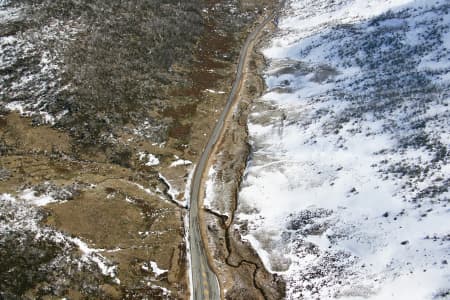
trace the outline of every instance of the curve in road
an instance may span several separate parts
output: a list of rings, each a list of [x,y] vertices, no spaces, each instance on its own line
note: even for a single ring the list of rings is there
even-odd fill
[[[211,134],[198,163],[192,180],[190,200],[189,223],[189,240],[191,260],[191,278],[193,289],[192,299],[197,300],[212,300],[220,299],[220,288],[218,280],[215,274],[211,269],[202,239],[199,221],[199,205],[201,186],[203,182],[203,175],[207,166],[215,145],[221,136],[223,132],[224,125],[228,116],[238,97],[237,97],[242,85],[244,71],[250,51],[253,47],[254,42],[264,28],[274,17],[275,13],[272,13],[249,34],[240,52],[239,61],[235,80],[225,106]]]

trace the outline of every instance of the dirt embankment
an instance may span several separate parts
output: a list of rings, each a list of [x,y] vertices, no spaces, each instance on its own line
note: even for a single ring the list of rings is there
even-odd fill
[[[207,225],[207,232],[209,247],[213,257],[216,271],[226,299],[282,299],[285,292],[285,284],[279,276],[272,274],[267,271],[258,255],[248,242],[242,240],[239,232],[235,228],[234,214],[237,206],[238,194],[243,175],[250,152],[248,141],[247,120],[252,100],[259,97],[265,89],[264,82],[260,75],[265,65],[264,58],[258,51],[267,36],[275,28],[271,23],[261,42],[256,45],[250,57],[240,95],[240,99],[231,121],[227,123],[224,134],[216,149],[215,160],[211,163],[216,171],[214,176],[215,190],[215,198],[212,207],[205,207],[203,217]]]

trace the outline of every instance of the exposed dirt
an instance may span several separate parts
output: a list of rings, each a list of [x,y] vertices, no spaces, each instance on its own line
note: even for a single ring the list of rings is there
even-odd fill
[[[3,145],[7,149],[0,158],[0,166],[10,171],[10,176],[0,182],[0,192],[15,194],[26,187],[32,187],[47,180],[58,186],[67,186],[74,183],[89,187],[84,189],[68,201],[46,205],[47,216],[44,224],[72,236],[79,237],[92,248],[105,249],[99,253],[118,266],[117,274],[122,284],[116,286],[106,282],[100,287],[106,299],[121,299],[130,295],[139,295],[143,289],[157,297],[159,293],[157,288],[152,292],[146,283],[153,282],[158,286],[170,289],[172,298],[182,298],[187,294],[186,273],[186,256],[183,223],[182,219],[185,212],[161,196],[153,195],[139,188],[136,184],[148,186],[148,182],[157,185],[155,176],[113,164],[82,161],[70,158],[70,138],[62,132],[45,126],[32,127],[27,119],[12,113],[2,118],[0,129]],[[157,277],[150,271],[143,270],[143,265],[155,260],[160,268],[169,271]],[[76,289],[67,291],[62,296],[67,296],[73,299],[80,299],[92,294],[85,291]],[[27,292],[32,299],[35,293],[43,293],[38,287]]]

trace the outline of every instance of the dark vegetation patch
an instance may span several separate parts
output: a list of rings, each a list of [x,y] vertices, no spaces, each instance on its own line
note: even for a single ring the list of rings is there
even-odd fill
[[[135,124],[148,116],[148,112],[154,110],[157,100],[164,97],[164,87],[186,83],[188,79],[183,74],[177,73],[171,68],[175,64],[189,65],[195,43],[203,30],[203,22],[200,12],[200,1],[179,2],[175,1],[152,1],[107,2],[99,7],[92,17],[87,20],[89,26],[87,33],[79,36],[76,43],[66,52],[67,70],[65,80],[77,87],[65,95],[61,108],[69,110],[70,114],[60,125],[70,127],[74,135],[84,142],[91,142],[109,129],[129,123]]]
[[[80,293],[98,298],[105,299],[104,293],[99,289],[100,285],[111,280],[102,275],[95,264],[86,263],[80,268],[80,257],[76,247],[61,235],[49,229],[40,229],[37,225],[48,215],[43,211],[28,207],[23,203],[12,202],[8,200],[1,200],[0,205],[1,214],[0,222],[0,299],[35,299],[47,295],[63,297],[70,289],[79,291]],[[30,296],[29,290],[34,290],[34,296]]]
[[[167,0],[100,1],[74,0],[53,1],[47,0],[4,1],[2,5],[5,9],[20,9],[19,17],[4,23],[2,27],[12,27],[1,34],[10,36],[12,40],[1,45],[3,63],[0,67],[0,99],[5,103],[20,101],[33,116],[33,124],[37,126],[45,122],[42,113],[48,113],[57,117],[54,126],[69,132],[74,139],[74,152],[121,152],[116,154],[104,154],[112,161],[128,165],[121,149],[116,149],[117,138],[123,130],[133,132],[152,142],[161,143],[171,137],[175,139],[190,140],[190,124],[196,115],[196,107],[202,100],[202,92],[224,78],[219,70],[229,69],[239,54],[239,43],[246,35],[245,28],[254,21],[262,4],[254,4],[249,1],[242,1],[245,5],[236,0],[212,1],[199,0],[189,1]]]
[[[26,43],[4,48],[8,63],[0,71],[4,78],[2,98],[5,102],[18,101],[31,102],[34,95],[43,100],[35,109],[49,112],[55,115],[64,111],[68,112],[56,123],[58,127],[69,129],[79,143],[92,145],[99,141],[103,135],[109,135],[116,128],[125,124],[134,124],[148,117],[148,112],[158,108],[168,86],[191,85],[186,72],[173,70],[175,65],[189,65],[197,42],[204,29],[204,22],[201,12],[204,3],[199,0],[184,2],[171,0],[155,1],[74,1],[70,0],[58,1],[43,0],[39,1],[22,0],[4,4],[8,7],[21,7],[23,16],[15,23],[21,23],[16,33],[25,39]],[[51,58],[59,57],[59,64],[52,75],[42,73],[41,58],[46,51]],[[14,84],[23,76],[31,76],[31,82],[14,94]],[[54,33],[46,28],[56,23],[61,24],[59,33]],[[32,47],[28,51],[24,50],[27,46]],[[35,38],[44,40],[39,43]],[[45,91],[39,91],[43,86]]]

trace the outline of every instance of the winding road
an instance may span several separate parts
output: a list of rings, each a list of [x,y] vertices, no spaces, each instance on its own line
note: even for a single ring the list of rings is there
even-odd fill
[[[221,298],[220,287],[217,277],[209,265],[208,258],[202,238],[199,219],[199,202],[201,198],[201,187],[204,182],[203,178],[211,155],[215,145],[218,141],[223,133],[224,125],[230,114],[231,109],[238,100],[238,95],[241,89],[244,75],[244,70],[247,64],[250,53],[253,49],[254,44],[265,26],[274,18],[275,13],[272,13],[249,34],[241,50],[237,70],[236,77],[224,108],[213,130],[197,165],[192,181],[190,194],[189,229],[189,241],[191,261],[191,277],[193,289],[192,299],[197,300],[210,299],[215,300]]]

